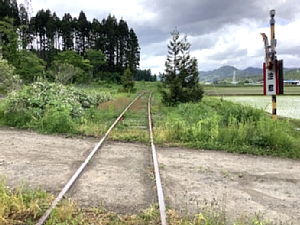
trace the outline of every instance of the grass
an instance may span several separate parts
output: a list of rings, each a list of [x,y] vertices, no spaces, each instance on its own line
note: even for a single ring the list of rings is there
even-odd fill
[[[124,116],[123,120],[121,121],[120,122],[112,132],[109,137],[114,140],[129,141],[137,141],[146,143],[149,142],[148,125],[147,115],[148,115],[147,109],[148,95],[142,95],[140,99],[139,99],[130,107],[128,111]]]
[[[232,102],[209,97],[205,97],[200,103],[196,104],[189,103],[181,104],[175,108],[169,108],[161,106],[161,109],[153,111],[154,115],[154,138],[156,142],[165,145],[190,147],[198,149],[206,149],[221,150],[230,152],[272,156],[294,158],[300,159],[300,132],[296,131],[293,123],[284,119],[275,121],[262,110],[256,109],[251,107],[233,103]]]
[[[150,205],[149,208],[143,210],[139,213],[134,215],[119,215],[115,213],[107,211],[103,206],[87,209],[79,208],[76,203],[66,199],[64,199],[51,213],[45,225],[70,225],[88,225],[92,224],[97,225],[137,225],[160,224],[160,217],[158,205]],[[0,186],[0,198],[1,202],[0,209],[0,224],[7,225],[23,224],[30,225],[36,224],[39,218],[42,216],[49,206],[54,198],[55,197],[51,194],[39,189],[35,190],[29,190],[23,185],[13,190],[8,188],[3,177]],[[173,225],[224,225],[224,221],[226,216],[224,211],[217,211],[212,205],[211,208],[207,208],[192,217],[181,217],[176,211],[171,209],[167,209],[167,216],[168,224]],[[265,225],[269,224],[260,217],[250,218],[243,214],[236,222],[230,224],[239,225],[250,225],[255,224]]]

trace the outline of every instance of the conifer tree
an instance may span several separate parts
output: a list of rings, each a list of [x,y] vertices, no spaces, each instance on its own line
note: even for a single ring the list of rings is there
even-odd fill
[[[165,73],[161,74],[162,87],[160,87],[160,91],[162,95],[163,99],[162,98],[163,103],[169,106],[174,106],[179,103],[192,102],[197,102],[201,100],[203,96],[203,90],[199,83],[199,76],[197,59],[190,56],[189,50],[191,45],[187,40],[186,34],[181,40],[179,33],[176,28],[172,33],[172,39],[168,46],[168,53],[167,60],[165,63]]]
[[[134,83],[132,74],[129,68],[128,68],[126,69],[125,69],[124,73],[121,79],[123,88],[122,92],[127,92],[131,93],[136,91],[136,89],[134,87],[135,83]]]

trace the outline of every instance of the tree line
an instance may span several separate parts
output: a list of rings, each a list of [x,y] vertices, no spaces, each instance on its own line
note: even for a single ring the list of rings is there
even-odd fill
[[[109,14],[106,19],[99,20],[95,18],[91,21],[88,20],[85,13],[81,11],[78,17],[72,17],[70,13],[66,13],[60,19],[55,12],[52,13],[49,9],[37,11],[36,15],[30,18],[25,5],[23,4],[18,5],[16,0],[0,0],[0,43],[2,47],[2,54],[4,58],[16,68],[16,70],[27,83],[31,81],[42,73],[50,79],[54,79],[60,71],[64,71],[81,69],[77,71],[80,76],[68,80],[70,82],[84,82],[93,79],[102,79],[119,82],[126,68],[129,68],[136,81],[141,77],[137,74],[145,72],[139,70],[140,54],[140,49],[137,36],[133,29],[128,27],[127,22],[122,18],[118,21],[115,17]],[[144,78],[152,81],[154,80],[150,73],[150,78]],[[28,72],[35,72],[35,75],[28,75]],[[41,69],[49,71],[45,74]],[[24,67],[29,66],[25,72]],[[37,71],[31,71],[34,67]],[[38,58],[34,57],[33,52]]]

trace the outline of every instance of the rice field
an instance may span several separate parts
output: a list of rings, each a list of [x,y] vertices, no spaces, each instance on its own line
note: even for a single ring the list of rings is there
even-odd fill
[[[215,96],[221,96],[250,95],[263,95],[263,87],[262,85],[234,86],[235,85],[224,86],[204,85],[204,90],[206,95]],[[288,86],[284,86],[284,95],[300,95],[300,86],[292,85]]]
[[[298,119],[300,119],[300,96],[277,96],[277,105],[276,107],[278,116],[288,117]],[[250,106],[262,109],[270,113],[272,113],[272,101],[271,96],[224,96],[223,99],[246,105],[250,105]]]

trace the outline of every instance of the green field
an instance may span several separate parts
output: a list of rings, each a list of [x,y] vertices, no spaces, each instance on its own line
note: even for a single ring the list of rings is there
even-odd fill
[[[248,86],[232,86],[234,85],[226,86],[221,86],[215,85],[217,86],[211,85],[205,85],[204,87],[205,93],[206,95],[219,96],[227,96],[232,95],[230,96],[243,95],[263,95],[263,87],[262,85]],[[284,89],[284,94],[287,95],[300,95],[300,86],[285,86]]]
[[[221,97],[226,100],[228,100],[244,105],[248,105],[257,108],[262,109],[270,113],[272,112],[272,103],[271,96],[267,96],[263,95],[263,86],[258,85],[254,86],[234,86],[232,85],[228,86],[208,85],[204,85],[205,95],[213,96],[217,96]],[[277,115],[284,117],[288,117],[298,119],[300,118],[300,86],[284,86],[284,95],[277,95]]]
[[[298,119],[300,119],[300,96],[277,96],[277,115],[284,117],[288,117]],[[262,109],[270,113],[272,112],[272,104],[271,97],[269,96],[228,96],[224,97],[225,100],[229,100],[240,104],[247,105],[257,108]]]

